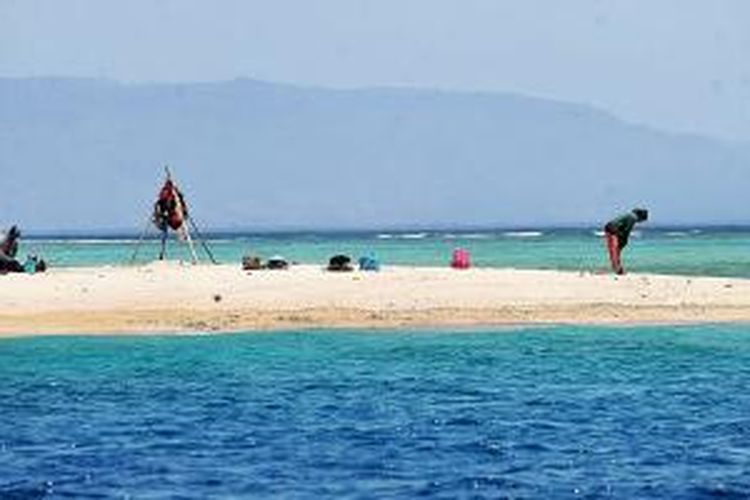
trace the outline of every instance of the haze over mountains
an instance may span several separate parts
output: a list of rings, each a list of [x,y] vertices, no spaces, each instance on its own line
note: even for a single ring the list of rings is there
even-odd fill
[[[136,229],[144,223],[163,176],[162,166],[169,163],[187,195],[197,221],[210,228],[351,228],[437,226],[526,226],[595,223],[621,209],[642,203],[652,209],[655,224],[747,223],[747,194],[750,190],[750,145],[685,135],[668,134],[624,122],[589,107],[504,94],[445,93],[426,90],[368,89],[349,91],[297,87],[246,80],[200,84],[123,84],[102,80],[44,79],[0,79],[0,224],[18,222],[28,229]]]

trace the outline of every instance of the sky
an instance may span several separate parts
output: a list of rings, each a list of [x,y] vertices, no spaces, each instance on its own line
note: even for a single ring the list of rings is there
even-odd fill
[[[246,78],[340,88],[380,86],[405,86],[470,91],[511,92],[593,105],[627,120],[670,131],[695,133],[730,140],[750,140],[750,0],[295,0],[0,0],[0,77],[54,76],[107,78],[130,82],[196,82]]]

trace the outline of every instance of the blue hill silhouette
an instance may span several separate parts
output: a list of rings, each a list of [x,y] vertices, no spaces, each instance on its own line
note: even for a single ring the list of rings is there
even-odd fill
[[[504,226],[594,222],[637,203],[650,206],[656,222],[743,222],[743,201],[749,191],[750,146],[694,136],[669,134],[624,122],[590,107],[506,94],[481,94],[395,89],[329,90],[242,80],[220,83],[170,84],[123,84],[108,80],[50,79],[0,79],[0,169],[2,173],[1,222],[19,221],[27,228],[139,228],[149,211],[166,163],[172,167],[200,222],[211,228],[337,228],[434,225],[471,225]]]

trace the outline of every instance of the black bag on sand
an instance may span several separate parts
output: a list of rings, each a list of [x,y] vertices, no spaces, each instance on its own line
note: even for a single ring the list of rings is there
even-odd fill
[[[352,271],[353,267],[351,264],[351,258],[345,255],[340,254],[334,256],[330,258],[329,263],[327,270],[332,271]]]
[[[274,256],[270,257],[267,263],[267,269],[275,269],[280,270],[289,268],[289,264],[287,260],[280,256]]]

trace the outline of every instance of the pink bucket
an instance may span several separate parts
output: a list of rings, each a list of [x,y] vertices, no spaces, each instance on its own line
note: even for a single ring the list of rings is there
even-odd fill
[[[451,267],[455,269],[466,269],[470,268],[470,255],[468,251],[462,248],[458,248],[453,251],[451,263]]]

